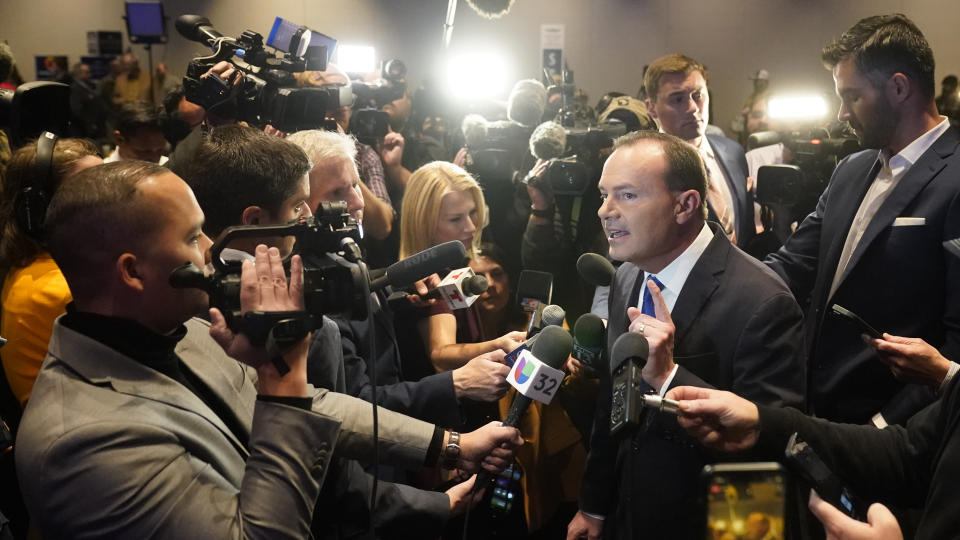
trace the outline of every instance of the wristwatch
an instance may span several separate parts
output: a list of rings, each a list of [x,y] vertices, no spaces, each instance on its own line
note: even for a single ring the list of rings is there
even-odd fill
[[[452,470],[457,468],[457,464],[461,453],[460,440],[460,434],[455,431],[451,431],[449,435],[449,439],[441,454],[441,467],[445,469]]]
[[[531,215],[536,217],[548,219],[553,218],[554,214],[554,208],[551,204],[551,207],[542,210],[531,207],[530,212]]]

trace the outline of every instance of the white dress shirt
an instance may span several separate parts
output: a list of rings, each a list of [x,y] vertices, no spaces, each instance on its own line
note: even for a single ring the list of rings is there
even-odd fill
[[[664,286],[661,294],[669,311],[672,312],[679,295],[687,279],[693,268],[706,249],[713,237],[713,233],[708,225],[704,223],[703,227],[693,242],[675,259],[659,272],[655,274],[644,272],[644,279],[641,288],[637,308],[642,309],[643,300],[647,287],[647,281],[654,275]],[[660,389],[659,393],[662,397],[669,387],[677,371],[676,364]]]

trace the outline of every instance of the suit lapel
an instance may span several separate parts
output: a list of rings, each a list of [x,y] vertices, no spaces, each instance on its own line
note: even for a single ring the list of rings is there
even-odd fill
[[[735,218],[734,229],[739,234],[741,223],[742,209],[746,200],[746,185],[742,182],[735,182],[729,163],[731,161],[728,155],[708,136],[707,141],[710,145],[721,169],[724,174],[726,182],[730,191],[733,204],[734,218]]]
[[[688,276],[678,297],[671,314],[675,327],[675,343],[682,343],[685,335],[702,309],[719,285],[718,275],[724,271],[729,253],[732,246],[719,227],[710,226],[714,236]]]
[[[109,385],[117,392],[156,402],[198,415],[214,426],[225,435],[243,456],[247,455],[246,449],[217,415],[198,397],[183,385],[96,341],[61,325],[57,321],[48,351],[93,384]]]
[[[822,256],[822,269],[828,272],[835,272],[838,264],[849,229],[860,205],[870,185],[880,170],[881,165],[878,157],[878,153],[874,151],[866,159],[872,157],[871,166],[866,169],[866,173],[857,178],[852,178],[849,186],[842,185],[830,186],[831,191],[829,204],[832,209],[837,207],[838,211],[826,213],[830,216],[836,216],[837,219],[825,220],[821,237],[831,239],[826,251]],[[819,280],[829,285],[822,294],[827,294],[832,277],[830,279]],[[845,180],[834,180],[839,183]]]
[[[898,183],[871,220],[852,255],[841,278],[840,285],[846,277],[859,261],[868,247],[885,228],[891,226],[893,222],[939,172],[946,166],[947,158],[955,152],[959,140],[952,127],[932,145],[909,170]]]

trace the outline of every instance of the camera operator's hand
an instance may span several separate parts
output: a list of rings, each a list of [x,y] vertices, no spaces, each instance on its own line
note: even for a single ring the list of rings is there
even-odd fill
[[[202,79],[210,76],[215,75],[226,81],[230,82],[235,87],[240,85],[243,80],[243,74],[233,66],[230,62],[224,61],[220,61],[212,67],[200,77]]]
[[[263,128],[264,133],[281,138],[286,138],[288,134],[287,133],[276,128],[269,124],[268,124]]]
[[[554,197],[548,186],[546,187],[540,187],[543,183],[536,180],[542,180],[551,162],[540,159],[527,175],[526,185],[527,191],[531,201],[531,209],[541,211],[548,210],[554,205]]]
[[[402,162],[403,152],[405,145],[405,139],[401,134],[390,130],[384,137],[380,151],[380,155],[385,169],[393,168],[401,166]]]
[[[677,418],[679,424],[692,436],[697,439],[705,446],[727,452],[749,449],[757,442],[760,430],[758,409],[755,404],[732,393],[713,389],[687,386],[682,386],[670,389],[666,394],[665,398],[679,401],[679,407],[683,414]]]
[[[903,536],[896,518],[886,506],[875,502],[868,508],[867,523],[860,522],[849,517],[833,506],[820,498],[812,489],[808,506],[811,511],[824,526],[827,540],[903,540]]]
[[[493,402],[501,398],[511,386],[505,379],[511,369],[503,363],[505,353],[499,349],[473,358],[463,366],[452,371],[452,375],[456,398],[466,398],[478,401]]]
[[[453,163],[458,166],[462,168],[466,168],[467,162],[468,151],[466,147],[461,147],[454,158]]]
[[[482,469],[492,473],[500,473],[511,463],[515,449],[524,443],[522,436],[517,428],[503,426],[501,422],[494,421],[472,432],[462,434],[460,441],[461,453],[457,464],[458,468],[470,473],[474,473]]]
[[[485,489],[479,489],[473,491],[477,476],[474,474],[466,480],[455,485],[450,488],[445,492],[448,496],[450,500],[450,516],[455,516],[462,515],[467,509],[475,506],[483,497]]]
[[[261,244],[255,249],[255,262],[244,261],[241,272],[240,302],[242,311],[295,311],[303,309],[303,278],[301,258],[297,255],[291,258],[290,268],[291,278],[288,286],[279,251],[276,247],[268,248]],[[283,353],[283,358],[290,368],[290,372],[281,378],[264,348],[253,346],[245,335],[234,333],[227,325],[223,314],[216,308],[210,308],[211,325],[210,334],[228,355],[258,370],[258,387],[260,394],[303,397],[307,395],[306,374],[306,355],[309,342],[309,335]]]
[[[885,333],[882,339],[874,339],[864,336],[864,340],[868,345],[876,350],[879,358],[888,366],[896,378],[902,382],[923,384],[935,389],[939,388],[950,367],[950,360],[941,355],[937,349],[927,343],[923,339],[897,336]]]

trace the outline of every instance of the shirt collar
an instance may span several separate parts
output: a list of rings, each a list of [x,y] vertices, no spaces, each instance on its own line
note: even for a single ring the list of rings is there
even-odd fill
[[[658,273],[654,274],[667,289],[678,295],[691,271],[705,250],[713,237],[710,227],[704,222],[703,227],[693,242],[675,259]],[[650,273],[644,272],[644,284],[649,279]]]
[[[939,137],[949,129],[949,120],[945,117],[941,116],[941,122],[913,141],[897,154],[889,158],[884,150],[880,152],[880,158],[883,164],[889,167],[894,177],[899,177],[907,171],[930,147]]]

